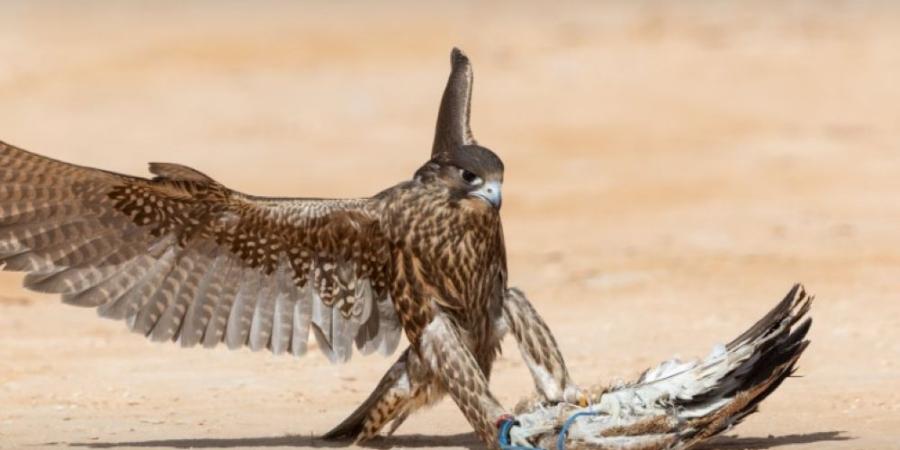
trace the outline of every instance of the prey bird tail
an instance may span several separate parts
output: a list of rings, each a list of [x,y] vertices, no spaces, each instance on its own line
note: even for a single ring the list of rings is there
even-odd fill
[[[759,404],[780,386],[784,380],[795,373],[797,362],[810,343],[806,338],[813,320],[806,316],[813,298],[808,296],[800,284],[794,286],[784,299],[764,318],[726,346],[726,360],[734,356],[740,361],[745,353],[751,356],[736,364],[731,364],[726,375],[708,390],[678,405],[686,411],[685,418],[688,424],[679,433],[687,448],[705,439],[718,434],[739,423],[749,415],[758,411]]]

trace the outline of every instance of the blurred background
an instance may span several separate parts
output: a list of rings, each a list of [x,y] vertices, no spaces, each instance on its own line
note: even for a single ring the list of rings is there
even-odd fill
[[[476,69],[472,126],[479,142],[495,150],[507,163],[503,211],[512,283],[525,289],[555,331],[575,379],[586,386],[629,378],[665,357],[701,355],[746,328],[799,281],[815,294],[813,340],[797,374],[717,448],[900,449],[900,6],[892,2],[782,1],[738,2],[404,2],[37,2],[0,3],[0,140],[71,162],[143,176],[147,161],[173,161],[196,167],[231,187],[254,194],[337,197],[367,196],[409,177],[428,157],[439,99],[447,77],[451,46],[464,48]],[[319,447],[327,444],[315,439],[364,399],[392,360],[373,357],[336,368],[314,352],[303,359],[149,344],[117,323],[22,290],[20,273],[0,276],[0,448],[115,447]],[[448,399],[431,411],[414,416],[381,446],[454,448],[479,445],[454,405]],[[492,383],[507,406],[529,393],[533,384],[510,341]]]

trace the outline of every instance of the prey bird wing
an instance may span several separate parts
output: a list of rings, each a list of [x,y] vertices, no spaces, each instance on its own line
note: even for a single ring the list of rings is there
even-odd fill
[[[131,329],[157,341],[178,340],[183,346],[227,344],[231,348],[269,349],[275,353],[305,354],[309,335],[314,334],[320,348],[333,361],[347,361],[356,347],[363,353],[392,353],[398,344],[401,328],[388,293],[388,250],[378,213],[379,203],[373,199],[323,200],[254,197],[233,191],[194,169],[174,164],[151,163],[154,179],[137,178],[55,161],[0,142],[0,262],[5,270],[26,271],[25,286],[36,291],[61,294],[66,303],[97,308],[101,316],[125,320]]]

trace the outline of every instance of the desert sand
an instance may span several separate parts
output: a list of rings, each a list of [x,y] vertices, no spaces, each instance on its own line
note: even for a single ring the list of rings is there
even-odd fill
[[[812,342],[797,371],[751,418],[708,448],[739,449],[900,449],[900,12],[891,2],[648,2],[540,4],[460,3],[425,4],[173,2],[4,2],[0,10],[0,139],[49,156],[141,176],[148,161],[173,161],[197,167],[231,187],[254,194],[336,197],[367,196],[408,177],[427,157],[452,45],[466,49],[475,67],[473,127],[480,142],[496,150],[507,163],[503,213],[512,283],[525,290],[554,330],[576,380],[585,386],[627,379],[665,358],[698,356],[742,331],[800,281],[814,294]],[[342,446],[316,439],[361,402],[393,359],[374,356],[334,367],[314,351],[303,359],[244,351],[181,349],[175,344],[152,344],[120,324],[20,288],[22,274],[0,275],[0,447],[12,449],[107,448],[305,448]],[[409,419],[395,435],[369,444],[379,448],[476,448],[480,445],[450,400]],[[510,338],[491,382],[497,396],[509,406],[532,391],[532,382]]]

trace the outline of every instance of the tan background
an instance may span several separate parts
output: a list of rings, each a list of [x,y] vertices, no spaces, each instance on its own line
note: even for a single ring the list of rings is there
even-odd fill
[[[576,379],[587,385],[630,376],[665,357],[699,355],[745,328],[799,280],[818,295],[811,347],[800,363],[800,378],[788,380],[721,448],[836,449],[900,449],[900,22],[900,7],[887,2],[697,2],[575,3],[554,7],[536,3],[481,4],[255,3],[110,2],[2,3],[0,12],[0,139],[55,157],[133,174],[144,174],[146,160],[177,161],[200,168],[230,186],[253,193],[334,197],[368,195],[408,177],[427,157],[438,100],[448,71],[450,46],[461,45],[473,59],[476,74],[473,125],[479,140],[499,152],[507,165],[504,214],[513,283],[526,289],[555,331]],[[329,446],[310,437],[326,431],[365,397],[391,360],[355,358],[348,366],[333,367],[317,354],[304,359],[150,344],[118,324],[20,289],[21,274],[2,274],[0,286],[0,448],[135,447],[139,448]],[[452,403],[448,401],[409,420],[395,436],[374,445],[442,448],[479,445]],[[510,341],[492,386],[508,406],[531,390],[531,380]]]

